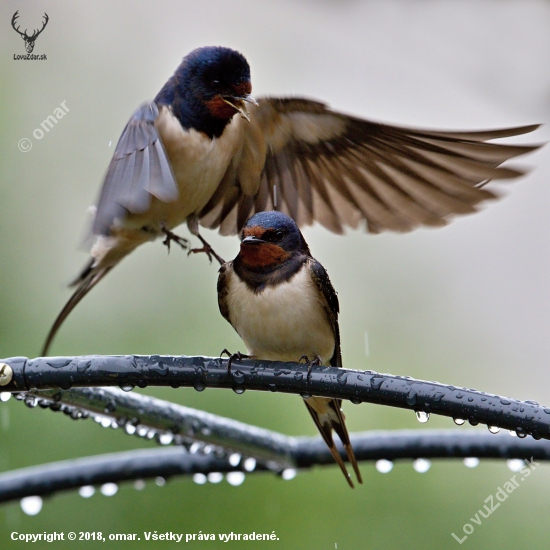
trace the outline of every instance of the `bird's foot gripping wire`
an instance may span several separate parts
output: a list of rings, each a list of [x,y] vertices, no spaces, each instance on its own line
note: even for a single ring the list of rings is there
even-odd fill
[[[188,239],[186,239],[177,235],[163,225],[162,224],[161,229],[165,236],[165,238],[162,243],[168,248],[168,252],[170,252],[170,247],[172,241],[179,245],[182,249],[187,250],[189,247],[189,243]]]
[[[316,357],[311,360],[309,359],[307,355],[302,355],[299,360],[301,362],[303,359],[306,362],[308,369],[307,379],[309,380],[311,376],[311,371],[314,366],[318,366],[322,365],[322,361],[321,357],[317,355]]]
[[[213,249],[211,245],[199,234],[197,232],[197,236],[203,245],[203,248],[194,248],[189,250],[188,255],[198,253],[205,253],[208,257],[212,264],[212,256],[222,265],[226,263],[224,259],[219,256]]]
[[[240,360],[252,358],[254,357],[250,355],[243,354],[240,352],[233,353],[233,354],[226,349],[224,349],[220,354],[220,358],[224,355],[228,355],[228,361],[227,366],[228,374],[231,374],[231,370],[232,362],[235,360],[242,361]]]

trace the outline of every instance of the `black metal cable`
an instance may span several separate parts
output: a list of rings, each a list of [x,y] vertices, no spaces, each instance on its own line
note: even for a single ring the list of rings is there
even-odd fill
[[[161,442],[190,443],[196,441],[267,461],[276,461],[281,467],[293,465],[289,454],[292,448],[292,440],[287,436],[255,426],[133,392],[126,392],[118,388],[79,388],[70,390],[48,390],[29,392],[20,395],[28,406],[33,407],[37,405],[57,411],[61,411],[75,419],[92,415],[101,423],[106,419],[105,426],[120,427],[128,433],[156,439]]]
[[[0,475],[0,502],[8,502],[30,496],[48,496],[60,491],[104,484],[161,477],[165,479],[182,475],[221,473],[239,471],[248,474],[271,469],[261,463],[249,465],[239,456],[221,457],[214,453],[190,453],[179,447],[137,450],[64,461],[12,471]],[[473,430],[406,430],[394,432],[371,432],[350,434],[358,461],[413,459],[417,458],[440,459],[475,457],[480,458],[550,460],[550,442],[520,439],[503,434],[498,436]],[[289,438],[288,454],[298,469],[310,468],[316,465],[333,465],[334,461],[321,437],[309,438]],[[271,467],[274,472],[280,474],[284,471],[281,467]]]
[[[0,360],[0,389],[13,392],[40,389],[104,386],[139,387],[153,386],[193,387],[200,392],[209,387],[231,388],[239,394],[246,390],[275,391],[300,394],[305,398],[311,395],[348,399],[355,403],[368,402],[467,420],[473,425],[481,423],[513,431],[520,437],[531,435],[536,439],[550,439],[550,410],[533,401],[522,401],[454,386],[369,371],[360,371],[330,367],[312,367],[308,375],[308,368],[305,364],[249,360],[233,361],[232,371],[228,372],[226,359],[203,357],[154,356],[79,356],[75,357],[15,358]]]

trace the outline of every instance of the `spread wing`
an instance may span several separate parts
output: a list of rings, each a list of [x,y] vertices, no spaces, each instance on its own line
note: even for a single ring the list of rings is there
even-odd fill
[[[342,367],[341,349],[339,327],[338,321],[339,305],[337,294],[332,285],[328,275],[323,266],[313,258],[310,258],[307,265],[309,269],[312,280],[317,287],[323,299],[323,305],[330,323],[333,329],[335,337],[335,346],[333,355],[330,361],[330,366]]]
[[[148,102],[141,105],[134,113],[127,124],[118,142],[102,186],[93,226],[93,233],[99,235],[108,235],[115,218],[122,218],[126,212],[139,213],[147,211],[153,195],[163,202],[174,201],[178,195],[178,189],[165,151],[154,123],[159,114],[157,105],[153,102]]]
[[[506,160],[534,150],[539,146],[497,144],[490,140],[525,134],[537,129],[537,125],[489,131],[463,132],[425,131],[377,123],[334,112],[321,103],[304,99],[259,98],[259,107],[250,109],[251,124],[241,120],[243,140],[241,150],[235,157],[216,193],[200,214],[201,225],[212,228],[220,227],[221,234],[236,234],[249,217],[258,211],[274,209],[287,213],[301,226],[317,221],[332,231],[340,234],[345,226],[355,227],[364,219],[368,231],[375,233],[387,230],[406,232],[423,225],[440,227],[448,222],[447,215],[475,212],[478,202],[496,197],[494,193],[482,187],[492,179],[517,177],[525,172],[519,169],[499,166]]]

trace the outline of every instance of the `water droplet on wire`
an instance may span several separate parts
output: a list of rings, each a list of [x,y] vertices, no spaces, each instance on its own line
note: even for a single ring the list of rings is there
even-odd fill
[[[393,462],[385,459],[381,459],[376,461],[375,466],[378,472],[385,474],[390,472],[393,468],[394,465]]]
[[[100,492],[105,496],[111,496],[115,495],[118,491],[118,485],[114,483],[105,483],[107,484],[103,484],[100,488]]]
[[[79,495],[84,498],[89,498],[94,495],[95,491],[95,490],[94,486],[90,485],[86,485],[79,488]]]
[[[20,502],[20,506],[24,513],[30,516],[37,515],[41,510],[43,505],[43,501],[41,497],[37,496],[30,496],[23,498]]]
[[[204,474],[200,473],[195,473],[197,474],[194,474],[192,479],[196,484],[203,485],[207,482],[207,478]]]
[[[426,423],[429,421],[430,415],[430,414],[423,411],[416,411],[416,415],[417,419],[420,423]]]
[[[284,470],[283,471],[281,475],[281,476],[283,480],[292,480],[297,474],[297,470],[292,468],[288,468]]]
[[[230,455],[228,460],[230,465],[234,467],[238,466],[238,463],[239,465],[241,459],[241,455],[237,453],[234,453]]]
[[[242,484],[244,482],[245,478],[245,473],[240,471],[234,471],[226,474],[226,479],[229,484],[233,486],[238,486]]]
[[[431,461],[427,459],[419,458],[413,461],[413,467],[417,472],[421,473],[425,473],[430,469],[431,465]]]
[[[208,481],[215,484],[221,482],[223,479],[223,474],[219,472],[212,472],[207,475],[207,477]]]
[[[508,460],[507,461],[507,465],[510,470],[514,472],[519,472],[524,466],[524,461],[521,459],[510,459]]]
[[[245,460],[243,465],[245,470],[249,472],[251,472],[255,470],[256,466],[256,459],[252,457],[250,457]]]

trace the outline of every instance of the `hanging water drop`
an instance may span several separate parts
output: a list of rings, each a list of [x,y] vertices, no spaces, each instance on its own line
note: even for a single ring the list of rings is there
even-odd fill
[[[27,407],[32,408],[36,407],[37,403],[37,400],[32,396],[27,396],[24,401],[24,402]]]
[[[128,424],[125,425],[125,430],[127,434],[131,435],[135,434],[136,430],[136,427],[133,425],[128,423]]]
[[[160,487],[160,486],[164,486],[166,483],[166,482],[165,478],[161,477],[162,476],[157,476],[155,479],[155,484]]]
[[[508,460],[507,461],[507,465],[510,470],[514,472],[519,472],[524,466],[524,461],[521,459],[510,459]]]
[[[100,488],[100,492],[105,496],[111,496],[115,495],[118,491],[118,485],[114,483],[104,483]]]
[[[195,442],[190,446],[189,451],[190,454],[194,454],[200,451],[201,447],[201,444],[197,442]]]
[[[428,471],[430,469],[431,465],[431,461],[427,459],[419,458],[413,461],[413,467],[416,471],[420,473],[424,473]]]
[[[417,420],[421,423],[426,423],[429,421],[430,415],[430,414],[423,411],[416,411],[416,416]]]
[[[30,496],[23,498],[20,502],[20,506],[24,513],[30,516],[36,515],[40,512],[42,508],[43,502],[42,498],[38,496]]]
[[[241,460],[241,455],[237,453],[234,453],[230,455],[228,460],[230,465],[234,467],[238,466]]]
[[[128,384],[124,384],[126,385],[121,385],[119,386],[122,391],[127,392],[131,392],[135,387],[134,385]]]
[[[288,468],[284,470],[283,471],[281,475],[281,476],[283,480],[292,480],[297,474],[297,470],[292,468]]]
[[[233,486],[238,486],[242,484],[244,482],[245,478],[245,473],[240,471],[234,471],[226,474],[226,479],[229,484]]]
[[[245,470],[248,472],[251,472],[255,470],[256,466],[256,459],[252,457],[250,457],[245,460],[243,465]]]
[[[500,432],[500,427],[496,426],[488,426],[489,433],[496,434]]]
[[[469,468],[474,468],[478,466],[480,462],[478,457],[465,457],[463,461],[464,465]]]
[[[148,431],[147,427],[143,426],[139,426],[137,429],[137,435],[140,437],[146,437],[148,432]]]
[[[10,399],[12,395],[11,392],[0,392],[0,401],[2,402],[6,402]]]
[[[509,430],[509,435],[513,437],[516,437],[517,435],[515,431],[511,430]]]
[[[453,418],[453,420],[455,424],[460,426],[464,424],[465,422],[465,420],[460,418]]]
[[[207,475],[208,482],[216,484],[223,480],[223,474],[220,472],[212,472]]]
[[[144,489],[146,485],[145,481],[142,479],[136,479],[133,485],[135,489],[140,491]]]
[[[169,445],[173,440],[173,435],[170,433],[166,432],[159,435],[158,440],[161,445]]]
[[[89,498],[94,495],[95,491],[95,490],[94,486],[90,485],[86,485],[79,488],[79,495],[84,498]]]
[[[385,459],[381,459],[376,461],[375,466],[378,472],[385,474],[390,472],[393,468],[394,465],[393,462]]]
[[[207,477],[204,474],[200,473],[195,473],[192,478],[195,483],[200,485],[204,485],[207,481]]]

